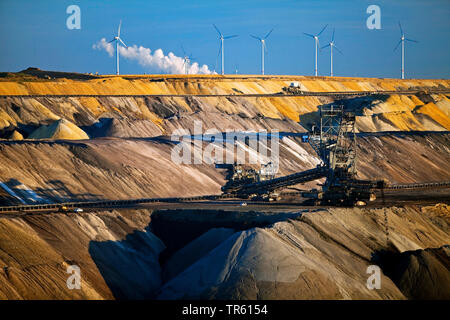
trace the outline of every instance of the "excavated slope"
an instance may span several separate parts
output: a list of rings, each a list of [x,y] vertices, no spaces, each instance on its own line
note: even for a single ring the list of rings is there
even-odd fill
[[[255,228],[235,233],[163,286],[158,297],[162,299],[336,299],[404,299],[404,293],[387,277],[381,277],[381,290],[368,290],[366,286],[367,275],[366,271],[368,266],[375,263],[373,258],[381,251],[402,252],[446,245],[450,239],[448,232],[448,208],[443,208],[447,216],[443,224],[433,219],[426,210],[391,208],[369,210],[349,209],[334,209],[304,213],[300,218],[276,223],[268,228]],[[440,270],[431,275],[436,284],[434,289],[424,281],[416,283],[400,281],[401,287],[410,298],[420,297],[424,298],[428,292],[431,296],[445,298],[450,290],[450,282],[448,266],[448,251],[444,250],[437,256],[430,254],[428,261],[428,268]],[[414,276],[426,275],[426,265],[423,270],[416,271]],[[410,291],[418,293],[422,289],[427,289],[426,293],[419,295],[412,295]],[[401,275],[408,276],[407,270]],[[384,223],[386,214],[388,224]],[[389,235],[385,234],[389,227]]]
[[[64,119],[60,119],[51,124],[47,126],[43,125],[31,133],[28,137],[28,139],[42,139],[65,140],[78,140],[89,139],[89,136],[82,130],[69,121]]]
[[[450,288],[448,264],[448,249],[442,246],[449,245],[449,208],[443,205],[428,207],[417,207],[373,209],[334,209],[297,212],[295,217],[259,227],[241,225],[233,212],[224,212],[218,221],[215,213],[181,210],[174,221],[173,213],[162,210],[153,213],[148,210],[70,214],[58,214],[9,218],[0,218],[0,299],[101,299],[126,298],[195,299],[199,298],[240,299],[396,299],[434,297],[447,299]],[[170,230],[190,217],[201,214],[201,223],[215,224],[217,228],[228,220],[228,229],[214,229],[191,242],[186,240],[183,249],[175,252],[167,264],[161,265],[158,260],[167,245],[154,234],[162,234],[174,240],[180,235]],[[69,265],[80,266],[82,279],[81,290],[69,290],[65,284],[68,277],[66,270]],[[366,285],[368,265],[381,266],[381,290],[369,290]],[[389,267],[396,258],[406,262],[406,268],[392,273]],[[434,270],[430,276],[436,285],[432,287],[424,281],[414,281],[428,275],[426,270]],[[166,228],[160,229],[162,225],[153,225],[153,217],[156,213],[160,219],[167,219]],[[247,220],[264,218],[268,213],[253,212]],[[380,261],[376,259],[382,252],[391,252],[391,258]],[[181,259],[182,263],[175,269],[172,264]],[[418,267],[414,259],[421,261]]]
[[[336,101],[331,97],[239,97],[239,94],[276,94],[293,81],[300,82],[304,90],[325,92],[330,91],[402,90],[412,89],[417,90],[446,89],[450,88],[449,80],[398,80],[390,79],[277,76],[266,77],[246,76],[235,77],[227,76],[179,77],[173,76],[125,76],[121,77],[93,77],[89,80],[78,80],[62,78],[48,80],[33,78],[21,81],[13,77],[0,78],[0,95],[9,95],[0,97],[0,137],[7,138],[12,130],[19,130],[26,138],[38,125],[51,123],[61,118],[67,119],[87,132],[91,136],[145,137],[171,134],[175,128],[193,129],[193,120],[202,120],[205,129],[216,128],[221,131],[228,129],[274,129],[299,132],[304,130],[296,121],[307,127],[311,125],[311,120],[316,119],[318,106],[339,102],[355,109],[357,116],[357,127],[359,131],[402,131],[406,130],[435,131],[450,130],[449,112],[450,103],[447,95],[442,93],[431,94],[423,93],[412,95],[381,95],[362,98],[352,98]],[[114,97],[110,95],[167,95],[198,94],[228,94],[234,96],[222,97],[137,97]],[[98,95],[93,97],[36,97],[32,95]]]
[[[0,299],[86,299],[143,298],[306,299],[313,298],[362,299],[447,298],[450,286],[448,278],[449,208],[445,204],[431,207],[418,207],[371,209],[332,209],[278,213],[276,222],[266,218],[268,213],[255,212],[237,217],[231,212],[213,214],[208,222],[208,212],[179,212],[140,210],[128,210],[75,214],[34,215],[19,217],[0,217]],[[292,133],[302,133],[317,121],[317,107],[335,102],[331,97],[248,98],[238,97],[242,93],[276,93],[292,81],[299,81],[307,91],[381,90],[449,88],[449,80],[391,80],[387,79],[283,77],[159,76],[98,77],[40,72],[32,74],[0,77],[0,95],[10,95],[0,97],[0,138],[12,139],[0,143],[0,204],[52,202],[100,199],[120,199],[218,194],[225,181],[223,171],[215,168],[211,158],[201,164],[179,164],[171,160],[171,153],[175,145],[198,149],[201,144],[171,142],[167,136],[177,129],[185,129],[194,134],[194,120],[201,121],[203,130],[214,128],[221,130],[277,130],[284,132],[280,146],[280,176],[313,168],[320,162],[311,147]],[[361,178],[384,178],[393,183],[450,180],[450,135],[445,132],[399,132],[358,135],[358,173]],[[340,101],[356,112],[358,131],[449,131],[450,104],[447,95],[421,93],[416,95],[397,95],[347,99]],[[368,290],[366,269],[369,264],[377,264],[383,269],[382,290]],[[66,269],[69,265],[80,265],[82,274],[82,290],[68,290]],[[117,94],[132,95],[159,94],[236,94],[229,97],[110,97]],[[209,224],[205,234],[196,234],[189,228],[180,229],[192,222],[192,216],[197,216],[196,225]],[[60,141],[27,140],[35,130],[46,133],[35,137],[49,140],[99,138],[90,140]],[[249,146],[241,145],[250,155],[264,164],[271,160],[258,154]],[[71,94],[100,95],[95,97],[63,97]],[[429,279],[440,286],[431,286],[423,279]],[[79,128],[88,136],[75,136]],[[33,97],[48,94],[62,97]],[[216,215],[226,219],[222,226]],[[314,181],[304,187],[317,186]],[[55,134],[69,131],[68,136]]]
[[[160,287],[160,267],[157,262],[159,253],[164,249],[164,244],[150,232],[144,232],[149,222],[149,215],[147,211],[135,211],[129,212],[109,212],[66,216],[59,214],[43,216],[10,219],[4,218],[0,219],[0,299],[110,299],[115,298],[106,282],[108,276],[100,273],[96,263],[101,267],[103,259],[108,259],[108,264],[118,272],[121,268],[122,295],[131,298],[143,298]],[[69,290],[66,284],[68,276],[66,270],[69,265],[76,265],[80,267],[82,281],[80,290]],[[91,245],[99,250],[95,262],[89,250]],[[95,242],[101,244],[96,248]]]
[[[205,75],[201,76],[197,75],[186,76],[182,75],[147,75],[125,76],[107,76],[93,77],[89,80],[70,79],[63,77],[47,80],[36,78],[22,80],[12,77],[6,77],[1,79],[2,84],[0,92],[1,95],[69,95],[74,94],[97,95],[134,95],[157,94],[228,94],[239,93],[250,94],[273,93],[280,92],[282,87],[289,85],[293,80],[300,83],[303,90],[316,92],[339,91],[367,91],[409,89],[434,88],[449,88],[449,81],[442,79],[410,79],[404,80],[396,79],[331,77],[283,76],[255,76],[247,75],[237,76]]]
[[[13,189],[22,184],[39,196],[50,201],[66,201],[86,199],[119,199],[161,197],[176,197],[212,194],[221,194],[220,187],[224,185],[225,171],[215,168],[213,159],[205,152],[205,161],[200,164],[180,164],[172,160],[171,155],[176,145],[169,140],[159,139],[128,139],[108,138],[73,142],[30,142],[20,141],[0,144],[0,181]],[[361,178],[386,179],[392,183],[408,183],[450,180],[450,135],[445,133],[439,134],[370,135],[358,137],[358,173]],[[308,143],[302,143],[298,137],[284,136],[279,147],[280,157],[279,176],[314,168],[320,162]],[[270,152],[264,157],[256,154],[254,149],[241,144],[245,151],[255,161],[259,159],[259,163],[265,164],[270,161]],[[183,142],[187,150],[192,150],[193,143]],[[30,195],[23,192],[26,203],[30,200]],[[315,187],[315,181],[303,187]],[[0,199],[1,203],[9,203],[9,199]]]

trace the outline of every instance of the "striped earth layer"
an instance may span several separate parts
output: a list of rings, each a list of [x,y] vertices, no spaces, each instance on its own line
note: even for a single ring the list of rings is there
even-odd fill
[[[202,120],[204,130],[214,128],[222,131],[226,130],[275,129],[286,131],[303,131],[316,121],[318,106],[334,103],[343,104],[355,111],[357,116],[357,130],[366,132],[385,131],[445,131],[450,129],[449,111],[450,103],[446,93],[426,93],[431,90],[448,90],[450,86],[449,80],[398,80],[390,79],[277,76],[258,77],[252,76],[135,76],[116,77],[112,76],[95,77],[85,80],[56,77],[49,80],[35,77],[25,78],[21,81],[10,75],[0,78],[0,131],[3,138],[9,138],[16,131],[26,138],[37,128],[62,118],[85,130],[89,136],[143,137],[163,135],[170,135],[174,129],[182,127],[193,131],[193,120]],[[418,90],[422,92],[410,95],[384,94],[365,97],[342,99],[320,96],[266,96],[248,97],[238,96],[244,94],[278,94],[293,81],[300,82],[304,91],[325,92],[339,91]],[[223,95],[219,96],[186,96],[182,95]],[[155,97],[141,95],[173,95]],[[75,132],[73,139],[81,139]],[[127,95],[122,97],[113,97],[116,95]]]

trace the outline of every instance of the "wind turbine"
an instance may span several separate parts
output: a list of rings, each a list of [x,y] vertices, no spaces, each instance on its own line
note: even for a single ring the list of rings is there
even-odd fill
[[[224,40],[233,38],[239,36],[237,35],[227,36],[223,36],[223,35],[217,27],[213,24],[214,27],[218,33],[220,42],[219,54],[221,53],[222,62],[221,63],[221,74],[224,75]]]
[[[193,59],[192,54],[188,56],[185,51],[183,46],[182,45],[183,55],[183,65],[185,70],[185,74],[189,74],[189,65],[191,60]]]
[[[116,41],[116,74],[119,75],[119,42],[123,44],[126,48],[128,48],[125,43],[124,43],[120,37],[121,23],[121,19],[120,21],[117,34],[109,43]]]
[[[265,40],[267,39],[274,29],[271,29],[264,38],[262,38],[252,35],[250,36],[260,41],[261,42],[261,46],[262,54],[261,52],[262,60],[262,75],[264,75],[264,59],[265,51],[267,50],[266,45],[266,44]]]
[[[314,35],[306,33],[303,33],[306,35],[313,38],[315,41],[315,76],[319,75],[318,74],[317,61],[317,51],[319,44],[319,37],[326,28],[327,26],[326,24],[325,26],[318,34]]]
[[[330,76],[333,77],[333,46],[339,53],[343,54],[336,46],[334,43],[334,41],[335,29],[333,29],[332,39],[331,40],[328,44],[321,48],[322,49],[327,48],[325,47],[330,47],[330,56],[331,62],[330,60],[331,69]]]
[[[402,54],[401,65],[402,63],[401,70],[401,76],[403,80],[404,78],[404,63],[405,45],[405,41],[413,42],[418,43],[418,41],[406,38],[405,37],[405,36],[401,25],[399,21],[399,25],[401,33],[401,37],[397,45],[394,50],[395,52],[396,50],[400,44],[401,42],[402,46]]]

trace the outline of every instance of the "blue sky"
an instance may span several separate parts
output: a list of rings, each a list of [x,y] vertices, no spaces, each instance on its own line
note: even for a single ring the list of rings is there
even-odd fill
[[[110,41],[116,31],[119,20],[123,19],[122,38],[129,45],[140,45],[154,50],[161,48],[166,54],[170,51],[182,56],[181,44],[201,64],[207,64],[209,68],[219,70],[220,66],[216,64],[219,42],[212,24],[216,24],[225,35],[236,34],[240,36],[227,42],[225,48],[225,73],[234,73],[236,65],[240,74],[260,74],[260,44],[248,34],[262,35],[275,28],[267,43],[266,74],[312,75],[314,70],[314,41],[302,33],[318,33],[325,24],[330,24],[321,37],[321,46],[331,39],[332,28],[336,28],[335,43],[344,54],[334,53],[334,72],[336,76],[361,76],[394,78],[400,76],[400,50],[392,52],[400,37],[398,25],[400,20],[407,37],[421,41],[406,45],[406,78],[450,78],[449,36],[450,28],[450,0],[363,1],[302,1],[298,0],[258,1],[197,1],[111,0],[107,1],[45,0],[41,1],[25,0],[0,0],[0,41],[2,45],[0,52],[0,71],[17,71],[33,66],[49,70],[85,72],[98,72],[102,74],[114,74],[116,61],[105,52],[92,49],[92,45],[103,37]],[[69,30],[66,26],[66,8],[73,3],[81,8],[81,30]],[[370,4],[377,4],[381,10],[381,30],[369,30],[366,26],[367,15],[366,10]],[[158,70],[146,68],[131,60],[121,59],[121,74],[162,73]],[[330,65],[329,50],[323,50],[319,55],[319,75],[329,75]]]

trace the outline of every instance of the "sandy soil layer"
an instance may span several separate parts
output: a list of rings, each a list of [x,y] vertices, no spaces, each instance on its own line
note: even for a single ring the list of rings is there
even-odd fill
[[[206,151],[207,143],[203,145],[205,160],[199,164],[179,164],[171,159],[175,144],[168,139],[125,139],[110,138],[89,140],[80,142],[26,142],[22,141],[0,144],[0,181],[16,192],[26,203],[35,203],[35,197],[59,202],[86,199],[119,199],[161,197],[176,197],[215,194],[221,194],[220,188],[224,185],[225,171],[215,168],[214,161]],[[449,134],[400,134],[396,135],[364,136],[358,138],[358,173],[361,178],[386,179],[391,183],[408,183],[450,180],[450,169]],[[279,147],[280,163],[276,177],[313,168],[320,162],[308,143],[302,143],[300,137],[284,136]],[[251,145],[241,144],[248,164],[251,158],[255,163],[254,167],[259,169],[259,165],[269,163],[271,154],[269,149],[266,157],[257,154]],[[190,160],[194,161],[194,148],[201,153],[198,145],[185,142],[186,150],[192,151]],[[5,194],[0,200],[4,204],[17,200]],[[317,182],[311,182],[301,187],[308,188],[315,186]],[[227,160],[225,151],[222,159]],[[27,190],[31,190],[34,194],[30,194]]]
[[[367,132],[425,130],[440,131],[450,130],[449,116],[450,104],[447,94],[385,95],[337,100],[330,97],[296,97],[242,98],[236,94],[271,94],[279,92],[292,81],[300,81],[305,90],[316,91],[414,90],[443,89],[450,87],[449,80],[406,80],[357,78],[295,77],[286,76],[272,77],[223,77],[219,76],[187,77],[156,76],[152,77],[93,77],[89,80],[58,78],[51,80],[33,77],[21,81],[20,76],[0,78],[0,95],[101,95],[93,97],[0,97],[0,138],[11,138],[15,130],[26,138],[41,126],[50,124],[62,118],[81,128],[91,137],[105,136],[128,137],[145,137],[171,134],[176,127],[192,130],[194,120],[201,120],[206,130],[215,128],[221,131],[228,129],[277,129],[281,131],[301,132],[310,127],[317,118],[318,107],[332,103],[343,104],[357,112],[357,130]],[[171,94],[234,94],[228,97],[114,97],[107,95],[128,95]]]
[[[269,212],[253,212],[245,219],[245,213],[239,213],[240,219],[232,212],[162,210],[153,212],[147,210],[30,216],[18,218],[0,218],[0,299],[70,299],[157,298],[178,299],[182,298],[267,299],[367,299],[448,298],[450,287],[448,264],[449,224],[449,208],[445,204],[436,206],[374,209],[340,209],[292,211],[290,215],[274,223]],[[68,265],[77,265],[81,267],[82,285],[81,290],[69,290],[66,285]],[[369,290],[366,285],[368,265],[379,265],[382,271],[380,290]],[[187,227],[184,233],[175,232],[172,228],[184,222],[188,226],[192,224],[203,225],[208,231],[192,238]],[[172,251],[170,259],[161,265],[158,258],[167,246],[173,246],[174,241],[178,241],[178,249]],[[252,226],[266,220],[266,225]],[[397,265],[398,260],[406,262]]]

